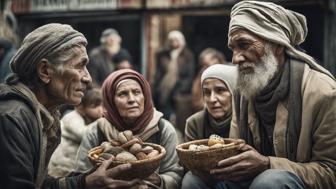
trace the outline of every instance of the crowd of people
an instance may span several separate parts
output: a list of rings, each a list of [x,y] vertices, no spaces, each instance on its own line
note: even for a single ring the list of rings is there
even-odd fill
[[[188,47],[181,31],[171,31],[167,37],[167,44],[164,49],[158,50],[156,58],[156,71],[154,83],[150,84],[142,74],[134,70],[131,56],[127,50],[121,47],[121,37],[115,29],[109,28],[103,31],[100,39],[101,45],[88,53],[86,49],[87,41],[84,35],[69,25],[53,23],[39,27],[27,35],[7,65],[11,72],[0,86],[0,186],[9,189],[23,188],[76,189],[114,188],[209,189],[283,189],[335,189],[336,183],[336,132],[333,128],[336,120],[336,78],[327,70],[322,67],[310,56],[296,47],[304,41],[307,34],[306,20],[303,15],[270,2],[242,1],[232,7],[228,34],[228,46],[233,52],[232,62],[227,62],[224,55],[216,49],[208,48],[200,53],[197,67],[193,53]],[[89,150],[106,141],[111,141],[119,133],[128,130],[143,141],[158,144],[165,148],[166,154],[156,171],[147,178],[128,180],[115,179],[122,173],[133,168],[129,163],[110,168],[113,158],[105,160],[98,166],[93,166],[87,157]],[[222,160],[207,174],[187,170],[180,162],[175,149],[178,143],[208,138],[212,133],[225,138],[239,139],[236,148],[240,154]],[[71,105],[75,108],[60,115],[59,108],[63,105]],[[178,132],[182,132],[183,138],[179,139]]]

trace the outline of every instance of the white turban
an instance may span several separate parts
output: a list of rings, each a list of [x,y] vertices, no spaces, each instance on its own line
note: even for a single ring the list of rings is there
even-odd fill
[[[202,86],[205,79],[211,78],[215,78],[220,80],[224,82],[228,88],[232,96],[232,94],[236,87],[236,83],[238,76],[238,71],[237,66],[233,65],[221,64],[217,64],[210,66],[206,69],[204,71],[201,76],[201,86]]]
[[[241,1],[234,6],[231,11],[231,17],[229,29],[229,36],[234,29],[243,28],[269,41],[285,46],[288,54],[309,64],[310,67],[321,72],[325,73],[331,77],[334,78],[330,72],[315,62],[314,58],[301,51],[298,50],[294,47],[300,44],[305,40],[308,31],[305,17],[303,15],[287,9],[273,3],[268,2],[250,1]]]

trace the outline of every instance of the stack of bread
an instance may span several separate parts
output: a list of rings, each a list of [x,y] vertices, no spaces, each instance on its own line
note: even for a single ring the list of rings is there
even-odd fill
[[[118,161],[128,162],[147,159],[159,155],[160,152],[151,146],[144,143],[138,138],[134,136],[130,130],[125,130],[127,131],[120,132],[117,137],[117,140],[113,140],[104,142],[98,147],[91,150],[89,154],[91,154],[91,158],[98,161],[102,161],[107,159],[111,159]]]
[[[226,147],[234,145],[234,143],[225,144],[225,142],[223,138],[218,135],[214,134],[212,134],[209,138],[207,145],[202,144],[200,145],[194,144],[190,144],[188,148],[190,150],[199,151],[213,149],[219,148]]]
[[[100,146],[95,147],[89,151],[88,156],[91,162],[95,166],[100,165],[104,160],[108,159],[112,159],[110,166],[110,168],[126,163],[131,163],[132,169],[127,170],[119,174],[115,179],[129,180],[137,178],[142,179],[146,178],[152,174],[159,168],[160,162],[166,155],[166,150],[161,146],[157,144],[151,143],[145,143],[140,139],[133,135],[131,131],[127,130],[122,132],[116,133],[112,138],[114,139],[107,142],[103,142]]]

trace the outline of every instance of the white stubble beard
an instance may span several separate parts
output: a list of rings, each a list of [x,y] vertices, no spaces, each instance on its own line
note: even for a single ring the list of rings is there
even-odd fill
[[[239,67],[246,65],[253,66],[254,71],[251,73],[244,73],[241,71],[238,72],[237,88],[240,92],[241,94],[247,98],[252,98],[258,94],[262,89],[264,89],[269,82],[273,77],[277,71],[278,67],[278,62],[276,58],[273,53],[271,44],[266,44],[265,47],[265,54],[260,58],[260,62],[252,63],[254,62],[247,62],[239,65]]]

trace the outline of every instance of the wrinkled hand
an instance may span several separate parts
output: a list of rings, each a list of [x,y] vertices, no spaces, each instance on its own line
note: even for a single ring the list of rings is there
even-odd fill
[[[112,161],[112,159],[110,159],[102,162],[102,163],[95,171],[90,174],[86,176],[85,180],[87,189],[115,189],[130,188],[139,184],[139,180],[126,181],[122,180],[119,180],[113,179],[117,176],[122,172],[131,168],[131,164],[124,164],[117,166],[113,168],[108,168]]]
[[[237,147],[237,149],[243,152],[235,156],[222,160],[218,164],[218,168],[211,170],[210,172],[216,179],[221,180],[229,180],[237,182],[238,181],[243,181],[252,178],[258,174],[269,168],[269,158],[260,154],[252,147],[244,143],[240,143]]]

